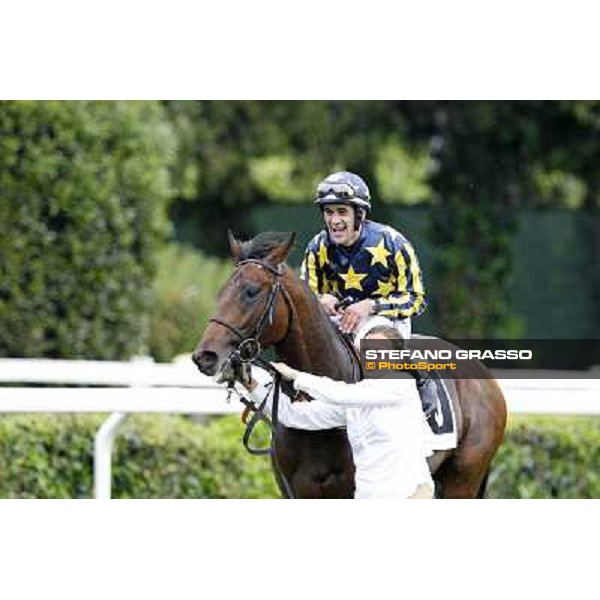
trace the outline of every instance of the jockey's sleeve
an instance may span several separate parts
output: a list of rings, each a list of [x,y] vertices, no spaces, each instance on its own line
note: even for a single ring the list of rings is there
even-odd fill
[[[306,251],[302,263],[301,262],[300,275],[301,279],[305,281],[310,289],[315,293],[322,293],[319,284],[319,277],[317,273],[317,261],[315,253],[308,247]]]
[[[329,405],[319,402],[298,402],[292,403],[289,397],[280,390],[278,415],[279,421],[288,427],[307,430],[319,430],[346,426],[346,413],[344,407]],[[266,370],[254,366],[251,373],[259,385],[248,395],[257,407],[266,397],[267,399],[264,409],[267,415],[271,415],[273,398],[271,377]]]
[[[425,309],[427,305],[422,274],[416,254],[411,244],[400,236],[392,239],[393,246],[392,287],[387,295],[375,299],[375,303],[372,314],[392,318],[408,318],[420,315]]]
[[[307,246],[301,266],[300,271],[300,276],[307,284],[310,289],[316,294],[331,293],[334,291],[335,285],[332,281],[329,281],[323,267],[327,260],[327,252],[322,235],[319,234],[311,240]]]
[[[365,380],[355,383],[347,383],[313,375],[299,371],[293,386],[298,390],[306,392],[314,398],[330,405],[361,406],[379,406],[402,405],[415,402],[420,402],[414,380],[410,377],[398,379],[382,380]]]

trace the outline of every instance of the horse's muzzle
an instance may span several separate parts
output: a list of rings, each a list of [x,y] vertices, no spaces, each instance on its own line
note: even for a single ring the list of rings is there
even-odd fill
[[[196,351],[192,356],[193,361],[201,372],[206,375],[213,376],[217,371],[219,360],[217,353],[209,350],[202,350],[200,351]]]

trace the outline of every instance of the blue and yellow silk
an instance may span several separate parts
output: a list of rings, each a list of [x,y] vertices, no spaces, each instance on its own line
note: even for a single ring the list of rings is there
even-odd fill
[[[393,228],[371,221],[365,221],[359,238],[352,246],[348,247],[331,243],[327,231],[323,230],[312,239],[307,246],[301,268],[301,276],[313,292],[334,294],[341,298],[351,297],[355,302],[368,298],[375,299],[374,314],[394,319],[401,319],[420,315],[427,306],[421,270],[414,249],[405,237]]]

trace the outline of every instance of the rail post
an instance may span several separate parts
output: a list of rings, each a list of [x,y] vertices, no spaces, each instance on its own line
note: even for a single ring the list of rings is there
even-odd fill
[[[95,436],[94,445],[94,495],[95,499],[111,499],[112,475],[112,451],[113,443],[120,426],[127,416],[127,413],[121,412],[115,412],[110,415],[99,428]]]

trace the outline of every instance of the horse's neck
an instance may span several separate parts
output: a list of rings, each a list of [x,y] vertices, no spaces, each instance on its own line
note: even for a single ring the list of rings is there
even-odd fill
[[[293,317],[290,331],[286,339],[277,347],[277,351],[281,358],[292,367],[317,375],[326,376],[339,380],[351,381],[356,377],[353,361],[349,351],[335,331],[327,316],[312,293],[308,291],[302,282],[291,278],[286,281],[286,289],[293,307]]]

